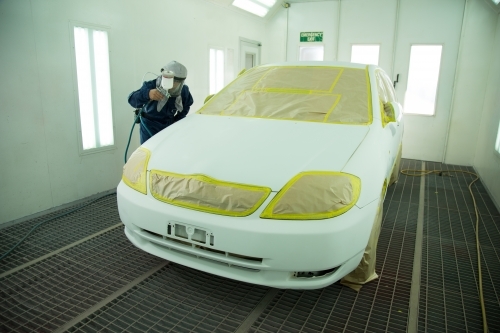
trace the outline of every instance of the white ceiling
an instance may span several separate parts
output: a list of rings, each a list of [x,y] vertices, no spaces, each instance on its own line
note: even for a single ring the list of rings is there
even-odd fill
[[[262,19],[266,19],[272,17],[277,10],[281,7],[283,3],[305,3],[310,2],[333,1],[340,1],[338,0],[276,0],[276,1],[275,5],[271,8],[268,14]],[[248,13],[236,7],[232,6],[232,4],[233,0],[204,0],[213,3],[220,6],[225,7],[229,9],[239,11],[237,12]],[[257,17],[258,18],[260,18],[252,14],[248,14]]]
[[[279,6],[282,2],[295,3],[313,2],[326,1],[335,1],[333,0],[291,0],[283,1],[277,0],[275,6],[277,5]],[[224,6],[231,5],[231,2],[232,4],[233,0],[207,0],[207,1],[219,4]]]
[[[283,3],[291,3],[289,4],[298,3],[316,2],[325,1],[350,1],[348,0],[277,0],[275,5],[271,9],[264,19],[268,18],[273,16],[273,15]],[[227,7],[231,9],[235,9],[239,11],[244,12],[244,11],[237,8],[231,5],[234,0],[204,0],[224,7]],[[484,0],[495,12],[500,13],[500,4],[496,5],[490,0]],[[249,14],[252,15],[254,14]]]

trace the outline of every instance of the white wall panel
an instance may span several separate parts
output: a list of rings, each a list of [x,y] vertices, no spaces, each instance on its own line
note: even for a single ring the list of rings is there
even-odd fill
[[[497,20],[495,38],[493,43],[493,50],[491,57],[489,69],[482,115],[477,143],[474,165],[480,176],[483,183],[487,187],[497,206],[500,210],[500,155],[494,151],[494,147],[497,136],[498,128],[500,121],[500,60],[500,21],[500,16],[497,15]]]
[[[46,122],[47,157],[49,166],[48,178],[50,185],[53,207],[58,205],[113,188],[118,182],[123,156],[125,132],[119,129],[123,126],[130,127],[123,121],[125,113],[123,97],[126,72],[122,70],[115,71],[115,61],[126,60],[133,64],[133,56],[122,43],[122,49],[116,47],[118,39],[127,40],[126,36],[116,33],[113,28],[122,17],[133,15],[134,11],[131,7],[119,6],[119,1],[109,1],[103,2],[92,0],[84,2],[49,0],[47,1],[32,1],[33,18],[38,70],[41,80],[40,86],[43,111]],[[78,139],[77,124],[80,120],[75,101],[76,88],[74,81],[70,35],[72,29],[69,25],[69,21],[77,21],[111,27],[109,42],[110,52],[112,99],[117,146],[115,150],[80,156],[78,150]],[[129,34],[133,33],[133,25],[121,29],[126,29]]]
[[[459,61],[459,68],[455,88],[452,112],[445,162],[451,164],[472,165],[474,160],[484,99],[486,90],[488,86],[488,80],[492,58],[493,44],[498,16],[483,0],[469,0],[467,9]]]
[[[49,167],[48,163],[46,137],[46,120],[43,113],[40,80],[50,78],[41,78],[38,69],[36,49],[34,42],[35,38],[30,1],[0,1],[0,71],[1,75],[0,86],[0,171],[0,221],[7,221],[13,218],[50,208],[52,204],[50,184],[47,176]]]
[[[266,26],[266,38],[263,42],[262,55],[262,63],[264,64],[268,63],[281,62],[285,61],[286,57],[287,29],[287,9],[280,7],[278,11],[272,16]]]

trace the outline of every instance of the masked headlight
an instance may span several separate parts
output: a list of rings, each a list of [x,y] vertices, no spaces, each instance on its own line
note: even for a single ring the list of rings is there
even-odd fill
[[[203,175],[198,174],[192,175],[185,175],[155,170],[151,170],[150,175],[150,190],[153,197],[164,202],[182,207],[215,214],[237,217],[243,217],[251,214],[259,208],[271,192],[271,188],[222,181]]]
[[[122,178],[123,182],[132,188],[144,194],[147,194],[147,179],[146,175],[148,162],[151,154],[150,151],[142,147],[140,147],[133,153],[123,168],[123,173]]]
[[[290,180],[268,205],[260,216],[260,218],[298,220],[323,219],[331,218],[342,214],[354,206],[359,197],[361,186],[361,182],[359,178],[350,174],[338,172],[309,171],[311,172],[302,172]]]

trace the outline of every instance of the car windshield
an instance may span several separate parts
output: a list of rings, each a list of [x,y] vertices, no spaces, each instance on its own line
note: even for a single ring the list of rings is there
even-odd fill
[[[371,100],[368,73],[366,69],[320,66],[263,66],[251,69],[240,76],[207,102],[197,113],[201,114],[263,118],[293,120],[330,123],[355,124],[371,124]]]

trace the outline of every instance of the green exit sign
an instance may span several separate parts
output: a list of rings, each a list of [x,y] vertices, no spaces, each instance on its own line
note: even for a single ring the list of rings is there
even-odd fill
[[[300,35],[300,42],[322,42],[323,40],[323,32],[301,32]]]

